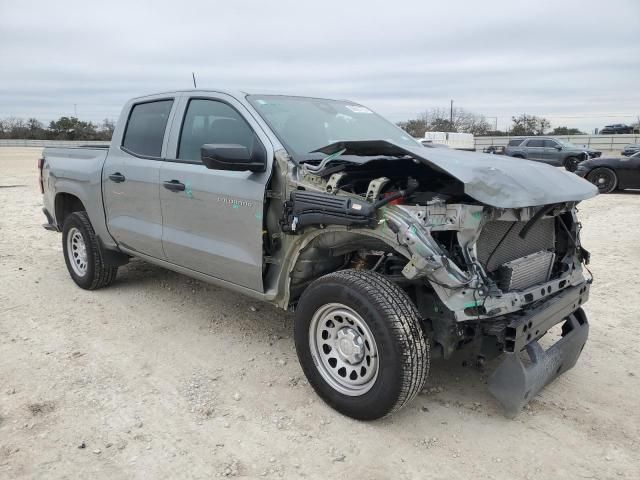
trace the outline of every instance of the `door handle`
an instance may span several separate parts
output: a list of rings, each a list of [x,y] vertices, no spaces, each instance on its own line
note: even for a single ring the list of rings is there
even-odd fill
[[[183,191],[185,190],[185,185],[177,180],[173,179],[175,180],[167,181],[163,182],[163,186],[167,189],[174,192]]]
[[[125,176],[118,172],[115,173],[110,175],[109,174],[109,179],[116,183],[120,183],[125,181],[126,180]]]

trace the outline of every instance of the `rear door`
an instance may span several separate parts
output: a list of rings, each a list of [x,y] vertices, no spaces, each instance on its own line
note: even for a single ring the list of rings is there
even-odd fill
[[[116,131],[102,173],[103,193],[107,226],[110,233],[120,245],[131,250],[162,259],[164,255],[162,248],[162,220],[159,193],[159,176],[163,155],[166,149],[167,132],[176,103],[175,97],[162,97],[131,104],[127,118],[121,118],[119,124],[126,123],[123,129]]]
[[[544,143],[544,139],[528,139],[526,143],[527,158],[531,160],[542,161],[544,160],[545,152]]]
[[[232,97],[224,94],[208,93],[202,96],[184,97],[174,123],[177,131],[172,131],[168,154],[160,174],[160,194],[163,222],[162,243],[169,262],[257,291],[263,291],[262,277],[263,259],[263,214],[266,185],[269,179],[273,156],[273,148],[267,137],[245,106]],[[207,169],[200,160],[200,147],[205,144],[237,144],[245,146],[250,150],[259,146],[256,142],[260,142],[267,152],[268,163],[266,173],[238,172]]]

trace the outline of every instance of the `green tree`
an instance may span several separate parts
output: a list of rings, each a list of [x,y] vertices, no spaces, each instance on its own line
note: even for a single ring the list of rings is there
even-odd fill
[[[93,123],[81,121],[75,117],[62,117],[56,121],[51,121],[48,129],[53,139],[74,140],[91,140],[96,139],[97,135],[96,128]]]
[[[551,125],[547,119],[533,115],[521,114],[521,115],[512,117],[512,126],[510,131],[511,135],[544,135],[545,131],[549,129]]]
[[[576,128],[569,128],[565,126],[561,126],[559,127],[555,127],[551,133],[549,134],[554,135],[584,135],[585,133]]]

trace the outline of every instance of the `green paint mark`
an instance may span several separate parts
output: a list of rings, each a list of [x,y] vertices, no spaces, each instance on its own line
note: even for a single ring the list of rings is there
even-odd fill
[[[192,188],[190,182],[186,181],[188,182],[185,182],[185,191],[184,189],[185,195],[189,198],[193,198]]]
[[[234,203],[233,202],[232,207],[233,209],[237,209],[239,208],[238,204]]]
[[[480,211],[475,211],[477,212],[473,212],[472,215],[475,219],[479,220],[482,216],[482,212]]]
[[[346,150],[347,149],[342,149],[322,159],[322,162],[327,162],[332,160],[338,157],[343,154]]]
[[[259,220],[262,220],[263,216],[264,215],[260,212],[256,213],[255,214],[255,218]]]
[[[416,229],[415,225],[411,225],[411,227],[409,229],[410,232],[415,235],[417,233],[417,229]]]
[[[482,303],[478,301],[472,301],[474,302],[469,302],[465,304],[464,303],[464,308],[468,308],[480,306],[479,305]]]

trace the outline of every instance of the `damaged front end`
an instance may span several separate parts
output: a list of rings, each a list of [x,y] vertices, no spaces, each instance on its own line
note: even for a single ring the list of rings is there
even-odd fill
[[[587,298],[591,280],[584,274],[583,264],[588,262],[588,253],[581,247],[576,212],[576,203],[597,193],[591,184],[547,166],[518,161],[517,166],[491,156],[426,149],[408,149],[386,141],[344,142],[319,149],[336,161],[324,163],[323,168],[301,165],[296,167],[279,221],[282,234],[298,236],[296,261],[291,270],[291,302],[314,277],[341,268],[365,268],[379,272],[401,286],[416,303],[432,342],[432,352],[446,359],[466,344],[476,345],[478,357],[486,360],[504,353],[504,359],[489,381],[490,389],[512,417],[552,379],[574,365],[588,336],[588,324],[581,306]],[[545,351],[537,342],[556,324],[562,324],[562,338]]]

